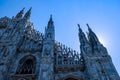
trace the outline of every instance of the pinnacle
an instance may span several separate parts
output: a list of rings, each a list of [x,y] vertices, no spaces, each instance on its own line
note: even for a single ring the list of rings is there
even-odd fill
[[[25,7],[24,8],[20,11],[24,11]]]
[[[92,32],[91,28],[90,28],[88,23],[86,24],[90,33],[91,30]]]
[[[26,13],[24,16],[24,18],[29,19],[31,14],[32,6]]]
[[[79,24],[77,24],[79,29],[79,32],[82,32],[82,29],[81,29]]]
[[[27,11],[31,11],[32,9],[32,7],[29,7],[31,8]]]
[[[52,13],[50,16],[50,20],[48,21],[53,22],[52,17]]]
[[[24,9],[26,8],[21,9],[23,10],[19,10],[21,11],[17,13],[16,18],[22,18],[22,16],[24,12]]]

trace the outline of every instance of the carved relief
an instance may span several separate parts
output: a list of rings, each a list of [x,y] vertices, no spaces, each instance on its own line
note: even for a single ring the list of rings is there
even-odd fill
[[[50,48],[48,47],[45,49],[45,53],[47,56],[50,55]]]

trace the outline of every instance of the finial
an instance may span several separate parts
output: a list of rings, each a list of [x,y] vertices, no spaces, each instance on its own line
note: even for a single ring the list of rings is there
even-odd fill
[[[32,8],[31,6],[29,10],[31,13]]]
[[[81,27],[79,26],[81,25],[77,24],[79,28]]]
[[[82,29],[81,29],[79,24],[77,24],[79,29],[79,32],[82,32]]]
[[[25,19],[29,19],[31,14],[32,6],[26,13],[24,16]]]
[[[50,20],[52,20],[52,13],[50,16]]]
[[[19,12],[18,13],[15,18],[22,18],[24,11],[25,8],[24,8]]]
[[[92,31],[91,28],[90,28],[88,23],[86,24],[87,26],[89,31]]]
[[[51,13],[49,22],[53,22],[52,18],[52,14]]]

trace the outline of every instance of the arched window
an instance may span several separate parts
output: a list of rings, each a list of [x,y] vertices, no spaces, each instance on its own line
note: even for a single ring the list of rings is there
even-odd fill
[[[33,56],[30,56],[26,57],[20,60],[16,74],[34,74],[35,72],[35,58]]]

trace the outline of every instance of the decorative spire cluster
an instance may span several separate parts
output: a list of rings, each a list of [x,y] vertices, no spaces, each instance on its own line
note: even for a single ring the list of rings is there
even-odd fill
[[[86,24],[88,28],[89,33],[88,31],[87,35],[88,33],[88,41],[84,33],[80,27],[79,23],[78,25],[79,29],[79,39],[81,43],[82,44],[86,42],[88,42],[93,45],[96,46],[94,45],[98,46],[96,45],[100,44],[99,40],[96,35],[89,26],[90,25]]]
[[[25,13],[24,17],[23,18],[24,10],[26,8],[23,8],[20,12],[19,11],[15,17],[17,19],[22,19],[22,18],[27,20],[31,19],[30,18],[32,7]]]
[[[96,35],[89,26],[90,25],[86,24],[88,28],[88,31],[87,36],[88,34],[87,39],[84,33],[80,27],[79,23],[78,25],[79,29],[79,35],[80,47],[82,55],[87,53],[91,55],[90,51],[91,53],[91,50],[93,54],[94,52],[94,51],[99,49],[100,47],[98,46],[102,44],[100,43],[99,40]],[[88,52],[85,51],[89,50],[88,51]]]

